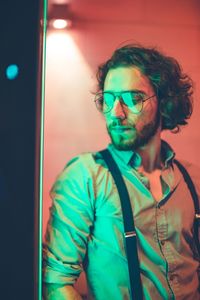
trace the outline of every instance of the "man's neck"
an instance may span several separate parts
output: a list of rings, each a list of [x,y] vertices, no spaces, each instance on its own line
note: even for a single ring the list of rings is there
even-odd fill
[[[141,166],[145,172],[151,173],[157,169],[161,169],[162,164],[161,157],[161,138],[160,131],[159,129],[152,139],[151,139],[148,144],[141,148],[137,151],[140,155],[142,159],[142,164]]]

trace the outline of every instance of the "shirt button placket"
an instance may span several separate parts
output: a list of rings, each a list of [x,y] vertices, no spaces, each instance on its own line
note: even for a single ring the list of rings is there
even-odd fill
[[[157,232],[158,240],[161,246],[161,249],[165,244],[165,243],[167,236],[167,221],[164,209],[158,204],[157,204],[156,208],[157,226]]]
[[[157,234],[158,240],[162,254],[164,256],[169,268],[169,263],[168,259],[170,255],[168,252],[167,241],[168,225],[165,211],[159,203],[157,203],[156,208],[156,214],[157,230]],[[166,280],[168,285],[170,289],[169,293],[172,295],[172,299],[174,299],[174,296],[173,291],[171,287],[171,283],[173,286],[173,282],[174,278],[172,275],[169,277],[168,278],[168,274],[166,274]]]

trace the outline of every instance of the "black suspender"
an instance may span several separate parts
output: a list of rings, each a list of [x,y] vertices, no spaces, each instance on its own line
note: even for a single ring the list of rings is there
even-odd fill
[[[112,175],[117,187],[120,198],[121,203],[122,213],[124,224],[124,230],[126,249],[130,281],[132,300],[139,300],[143,299],[142,284],[141,282],[139,262],[137,248],[137,240],[133,216],[132,209],[128,192],[124,181],[120,171],[109,150],[105,149],[100,152],[108,167],[108,168]],[[175,160],[173,161],[178,167],[181,172],[186,183],[190,191],[193,201],[195,210],[194,233],[194,237],[199,256],[200,258],[200,245],[198,231],[200,230],[198,229],[200,222],[200,212],[199,201],[197,193],[194,185],[189,174],[183,165],[179,161]]]
[[[195,212],[194,229],[194,237],[196,244],[197,250],[200,258],[200,245],[199,236],[198,231],[199,233],[200,217],[200,212],[199,201],[197,193],[193,182],[188,172],[185,168],[179,161],[175,160],[174,161],[174,162],[178,167],[181,172],[186,183],[189,189],[193,200]]]
[[[107,149],[100,152],[108,167],[112,175],[117,187],[120,198],[123,218],[124,224],[124,230],[126,249],[130,281],[132,300],[142,300],[143,298],[142,286],[141,282],[140,273],[139,262],[137,248],[137,240],[134,223],[132,209],[128,192],[122,176],[120,171],[112,156]]]

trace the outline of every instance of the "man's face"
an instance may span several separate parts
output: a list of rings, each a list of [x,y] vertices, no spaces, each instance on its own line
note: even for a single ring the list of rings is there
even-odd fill
[[[157,97],[156,96],[143,103],[143,108],[141,112],[137,114],[133,113],[129,107],[119,101],[119,97],[116,98],[112,109],[108,113],[104,113],[108,132],[112,142],[115,147],[120,150],[135,150],[144,146],[149,142],[151,138],[155,135],[160,124],[160,119],[158,109]],[[121,92],[130,90],[144,93],[144,97],[147,98],[155,94],[155,92],[147,77],[141,73],[141,71],[136,67],[118,67],[118,68],[109,70],[104,83],[104,91],[115,92]]]

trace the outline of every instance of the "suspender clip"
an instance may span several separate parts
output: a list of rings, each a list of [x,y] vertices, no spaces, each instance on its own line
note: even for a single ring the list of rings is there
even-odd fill
[[[134,231],[128,231],[130,232],[126,232],[124,233],[125,237],[125,238],[129,238],[135,236],[136,236],[136,232]]]
[[[195,216],[195,220],[196,218],[199,222],[200,220],[200,214],[196,213]]]

